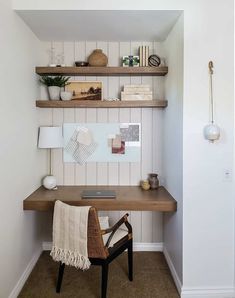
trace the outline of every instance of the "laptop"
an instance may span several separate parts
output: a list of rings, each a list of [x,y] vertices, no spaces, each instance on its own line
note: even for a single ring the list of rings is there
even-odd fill
[[[114,199],[116,198],[116,194],[115,191],[111,190],[84,190],[81,195],[82,199]]]

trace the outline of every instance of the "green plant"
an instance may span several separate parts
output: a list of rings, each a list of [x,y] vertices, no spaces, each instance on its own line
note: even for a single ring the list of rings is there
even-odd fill
[[[53,76],[55,77],[49,76],[43,76],[39,79],[41,83],[49,87],[52,86],[64,87],[69,84],[71,84],[67,81],[71,78],[70,77],[60,76]]]

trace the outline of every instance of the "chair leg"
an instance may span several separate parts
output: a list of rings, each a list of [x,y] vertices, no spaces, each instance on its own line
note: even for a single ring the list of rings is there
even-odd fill
[[[129,272],[128,276],[130,281],[133,281],[133,241],[131,238],[131,240],[128,247],[128,274]]]
[[[59,293],[60,293],[61,286],[62,282],[63,276],[65,265],[65,264],[60,262],[59,271],[57,282],[56,288],[56,292]]]
[[[102,283],[101,296],[102,298],[106,298],[107,289],[108,275],[108,262],[107,264],[106,262],[102,264]]]

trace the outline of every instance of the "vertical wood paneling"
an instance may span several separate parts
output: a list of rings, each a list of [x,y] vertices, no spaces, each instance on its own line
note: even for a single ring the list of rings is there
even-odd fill
[[[75,183],[75,163],[64,163],[64,185],[74,185]],[[64,111],[64,123],[74,123],[75,121],[75,109],[63,109]]]
[[[153,83],[154,81],[153,90],[154,98],[160,99],[164,98],[164,77],[160,77],[157,76],[153,77]],[[154,50],[154,54],[156,54],[160,56],[160,58],[164,58],[164,54],[162,44],[158,42],[154,42],[153,44]]]
[[[139,185],[139,184],[141,177],[141,162],[134,162],[130,164],[130,184],[133,185]],[[131,118],[131,122],[136,123],[141,123],[141,109],[139,108],[134,108],[130,109]],[[142,140],[141,141],[142,143]]]
[[[102,98],[105,99],[108,97],[108,78],[103,76],[97,76],[97,80],[102,82]],[[108,43],[106,42],[97,42],[97,47],[98,49],[102,49],[103,53],[107,55],[108,57]]]
[[[111,185],[119,185],[119,164],[116,162],[109,162],[108,165],[108,184]],[[113,123],[118,122],[119,120],[119,109],[115,108],[113,109],[109,109],[108,114],[108,122]]]
[[[108,185],[108,163],[106,162],[100,162],[98,163],[97,164],[97,184],[100,185]],[[108,109],[107,109],[101,108],[103,109],[97,109],[97,122],[100,123],[104,123],[108,122]]]
[[[66,66],[74,66],[75,56],[75,43],[73,42],[64,42],[64,62]]]
[[[86,183],[90,185],[96,185],[97,183],[97,163],[95,162],[90,162],[86,164]],[[95,123],[96,121],[96,109],[94,108],[90,108],[92,109],[87,109],[86,114],[87,112],[87,119],[86,119],[88,123]]]
[[[133,163],[88,163],[82,166],[71,163],[63,163],[62,149],[53,150],[53,168],[59,184],[76,185],[96,184],[101,185],[138,185],[140,180],[146,177],[148,173],[153,171],[162,175],[162,147],[161,143],[162,133],[162,111],[157,109],[124,108],[126,109],[63,109],[39,109],[40,125],[61,125],[65,122],[104,122],[141,122],[142,126],[142,137],[141,162]],[[75,42],[46,42],[42,44],[42,49],[43,53],[41,63],[43,65],[47,65],[49,61],[49,50],[52,43],[55,48],[56,54],[60,53],[64,53],[65,63],[72,66],[75,60],[86,60],[92,51],[97,48],[102,49],[108,56],[110,66],[116,66],[121,65],[121,56],[131,54],[138,55],[138,49],[141,44],[150,46],[150,53],[155,53],[165,57],[161,43],[137,42],[120,42],[92,41],[90,42],[80,41]],[[125,84],[149,84],[152,88],[154,92],[154,98],[164,98],[164,78],[159,77],[137,76],[105,77],[88,77],[82,76],[70,78],[77,80],[88,80],[92,81],[97,80],[102,81],[103,85],[103,97],[120,97],[120,92]],[[132,212],[130,218],[134,232],[134,240],[137,242],[162,242],[162,214],[158,212]],[[125,211],[118,212],[102,212],[103,215],[109,214],[112,225]],[[46,89],[41,88],[41,97],[47,99]]]
[[[52,158],[53,166],[53,172],[57,180],[57,184],[59,185],[63,185],[64,183],[64,166],[65,164],[63,162],[63,150],[61,149],[53,149],[53,154]],[[53,109],[53,126],[62,126],[64,121],[63,114],[63,109]]]
[[[41,50],[40,63],[42,66],[49,65],[50,61],[50,53],[52,45],[52,42],[45,42],[41,43]],[[40,89],[39,96],[40,94],[40,99],[47,100],[49,99],[48,90],[47,92],[47,87],[41,84],[40,85]]]
[[[119,164],[119,184],[122,185],[130,185],[130,163],[128,162],[123,162]],[[119,114],[119,121],[120,123],[125,122],[130,122],[130,109],[128,108],[121,108]]]
[[[75,167],[75,184],[78,185],[86,185],[86,164],[82,165],[76,164]],[[86,122],[86,109],[82,108],[78,109],[75,109],[75,119],[76,123],[82,123]]]

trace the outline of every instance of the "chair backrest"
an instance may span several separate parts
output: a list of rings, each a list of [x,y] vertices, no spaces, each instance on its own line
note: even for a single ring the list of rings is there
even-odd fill
[[[91,258],[99,258],[106,259],[109,254],[108,250],[109,249],[105,248],[102,236],[101,230],[97,213],[95,208],[91,207],[89,211],[88,224],[88,257]]]

